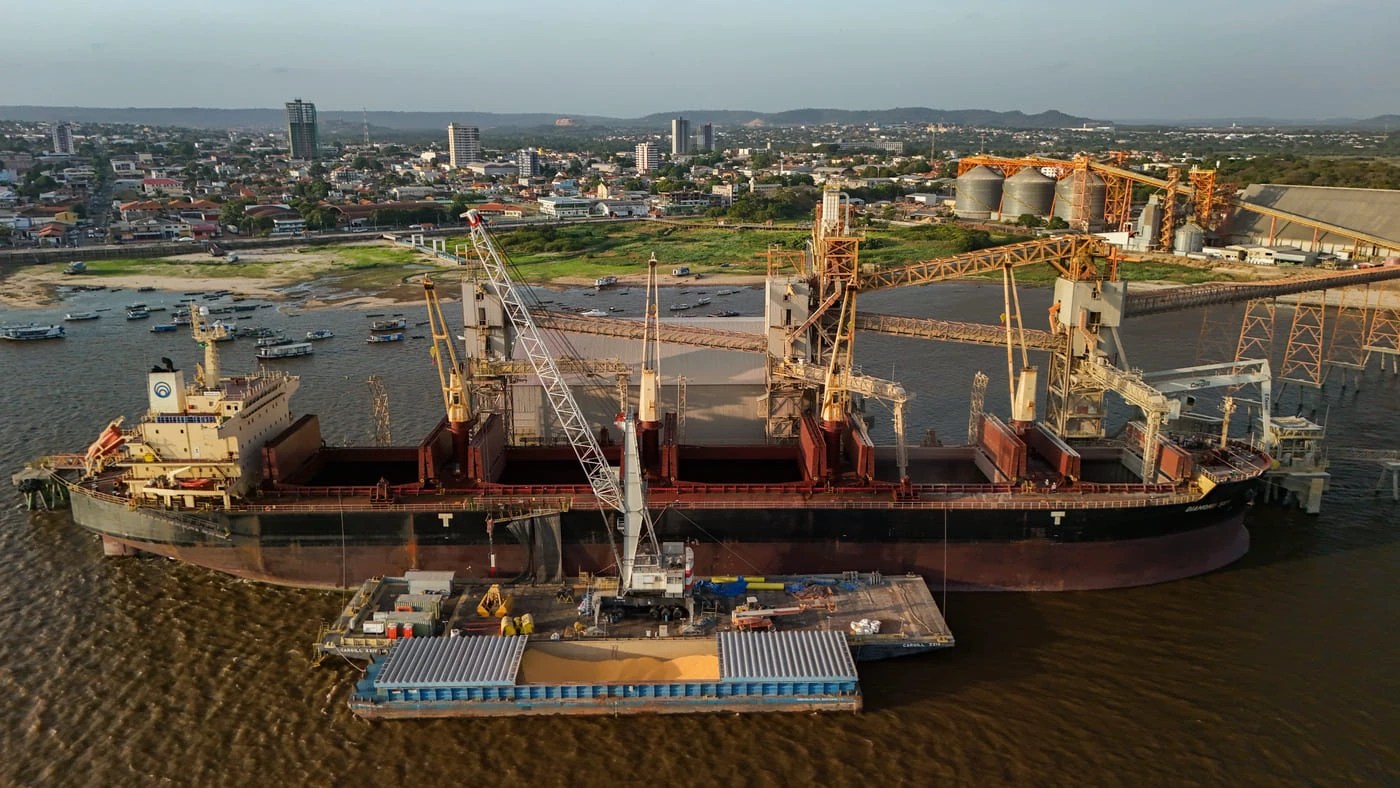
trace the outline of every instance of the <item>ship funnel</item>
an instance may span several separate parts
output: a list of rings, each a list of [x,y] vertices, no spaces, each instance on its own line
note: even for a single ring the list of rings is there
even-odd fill
[[[183,376],[178,371],[161,369],[148,372],[148,397],[150,410],[157,413],[169,414],[182,413],[186,408],[185,392]]]

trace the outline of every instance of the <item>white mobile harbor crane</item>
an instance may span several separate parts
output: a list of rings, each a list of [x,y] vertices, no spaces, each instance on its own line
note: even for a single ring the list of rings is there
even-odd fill
[[[619,558],[619,593],[640,592],[662,592],[678,596],[684,584],[684,567],[661,566],[661,554],[650,513],[646,506],[644,481],[639,463],[636,421],[626,413],[618,418],[623,437],[622,484],[610,466],[513,281],[506,260],[487,231],[481,216],[473,209],[467,215],[473,247],[493,291],[501,301],[518,337],[519,344],[540,379],[550,405],[583,468],[606,521],[610,511],[616,513],[622,534],[622,552]],[[639,559],[639,551],[644,538],[651,550],[648,556]]]

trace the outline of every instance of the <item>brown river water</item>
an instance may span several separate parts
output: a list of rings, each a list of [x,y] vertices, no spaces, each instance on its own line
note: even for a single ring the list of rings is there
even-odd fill
[[[1240,563],[1210,575],[1148,588],[1082,593],[934,595],[943,603],[958,646],[949,652],[861,666],[866,711],[857,715],[808,715],[450,720],[365,723],[344,705],[355,670],[345,663],[311,667],[309,644],[346,595],[251,584],[161,559],[103,559],[98,539],[74,527],[65,511],[29,514],[7,483],[0,492],[0,785],[363,785],[484,783],[490,785],[958,785],[1400,784],[1400,525],[1397,505],[1373,492],[1375,468],[1339,464],[1321,517],[1260,505],[1249,514],[1252,550]],[[173,303],[179,294],[87,293],[45,310],[0,312],[0,323],[57,320],[67,310],[105,308],[103,320],[72,324],[62,342],[0,343],[0,468],[11,471],[45,452],[80,450],[117,413],[134,419],[143,407],[143,372],[163,355],[191,370],[198,350],[184,333],[155,335],[122,319],[119,306],[134,300]],[[366,347],[364,313],[263,310],[250,322],[301,331],[328,326],[338,333],[311,357],[281,363],[304,377],[296,408],[320,413],[328,441],[364,443],[372,433],[366,375],[377,372],[388,380],[396,439],[415,441],[435,420],[441,403],[424,341]],[[870,374],[899,379],[916,393],[909,434],[964,432],[968,385],[977,368],[992,374],[987,407],[1005,412],[1005,352],[860,335],[857,352]],[[1338,445],[1400,448],[1400,379],[1370,370],[1357,391],[1329,391],[1318,410]],[[869,309],[996,322],[999,288],[955,284],[862,298]],[[1136,366],[1159,368],[1191,364],[1201,315],[1185,313],[1132,320],[1125,336]],[[570,299],[580,308],[620,304],[636,315],[639,292]],[[225,354],[230,373],[252,368],[252,343],[240,339]],[[1044,314],[1044,292],[1027,292],[1027,321]],[[749,315],[759,308],[752,290],[728,298]],[[424,320],[421,305],[384,309]],[[1296,412],[1296,392],[1284,396],[1283,412]]]

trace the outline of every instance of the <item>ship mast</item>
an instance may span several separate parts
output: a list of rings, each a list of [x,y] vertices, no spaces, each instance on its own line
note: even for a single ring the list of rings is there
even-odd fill
[[[217,386],[220,378],[220,369],[217,346],[217,342],[228,336],[228,328],[221,322],[208,323],[208,309],[205,305],[190,309],[192,334],[196,341],[200,343],[204,350],[204,365],[197,369],[195,378],[198,385],[206,389]]]
[[[642,462],[645,467],[655,467],[658,461],[660,418],[660,340],[657,275],[658,260],[653,252],[648,262],[644,322],[643,354],[637,418],[641,440]]]

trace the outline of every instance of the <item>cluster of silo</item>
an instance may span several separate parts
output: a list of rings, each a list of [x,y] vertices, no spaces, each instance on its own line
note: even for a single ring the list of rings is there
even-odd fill
[[[1003,221],[1012,222],[1027,214],[1042,218],[1059,217],[1071,223],[1087,220],[1091,227],[1099,227],[1104,219],[1108,185],[1098,173],[1071,174],[1058,181],[1044,174],[1036,167],[1024,167],[1009,177],[1004,177],[998,170],[979,164],[956,178],[955,216],[962,219],[982,221],[998,218]]]

